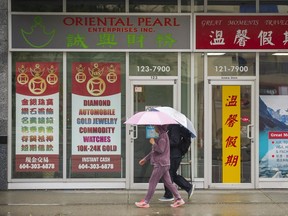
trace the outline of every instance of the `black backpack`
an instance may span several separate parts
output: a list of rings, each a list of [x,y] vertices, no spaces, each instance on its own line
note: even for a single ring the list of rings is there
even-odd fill
[[[188,151],[191,144],[191,136],[190,132],[186,129],[182,127],[181,126],[180,133],[181,137],[180,148],[182,156],[184,156]]]

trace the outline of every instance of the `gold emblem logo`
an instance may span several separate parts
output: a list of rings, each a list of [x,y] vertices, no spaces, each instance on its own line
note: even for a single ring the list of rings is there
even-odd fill
[[[31,92],[36,95],[39,95],[46,91],[47,86],[46,82],[44,81],[46,80],[41,77],[43,75],[44,71],[44,69],[42,70],[41,71],[40,64],[36,64],[34,69],[30,68],[30,71],[33,77],[29,82],[28,86],[30,91]]]
[[[24,65],[21,65],[18,69],[19,75],[17,77],[17,82],[22,85],[24,85],[28,83],[29,79],[28,75],[26,74],[27,70]]]
[[[84,72],[85,68],[84,69],[81,63],[78,68],[77,66],[76,68],[77,72],[75,76],[75,80],[79,83],[84,83],[86,80],[86,76]]]
[[[47,68],[49,74],[48,75],[46,78],[47,83],[51,85],[55,85],[58,81],[58,77],[55,73],[55,69],[53,65],[51,65],[50,68]]]
[[[102,95],[106,88],[106,84],[104,80],[100,78],[103,73],[104,69],[104,67],[102,70],[99,68],[97,63],[95,63],[92,69],[88,68],[89,72],[92,77],[87,83],[86,87],[88,92],[92,95],[94,96],[98,96]]]
[[[111,63],[110,67],[106,68],[108,69],[108,74],[106,76],[106,80],[110,83],[115,83],[117,80],[117,74],[115,72],[114,64],[113,66]]]

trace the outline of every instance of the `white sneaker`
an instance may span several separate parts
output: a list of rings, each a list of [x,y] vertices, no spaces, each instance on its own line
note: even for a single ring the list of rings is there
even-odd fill
[[[173,204],[169,205],[174,208],[176,208],[185,204],[184,200],[182,199],[178,199],[180,200],[176,200]]]

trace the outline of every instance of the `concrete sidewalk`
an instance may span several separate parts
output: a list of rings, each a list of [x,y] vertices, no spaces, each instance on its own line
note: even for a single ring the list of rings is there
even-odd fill
[[[171,202],[161,202],[157,200],[162,196],[163,191],[156,191],[148,209],[139,209],[133,203],[142,199],[146,195],[146,190],[65,190],[30,190],[8,191],[0,191],[0,216],[14,215],[19,216],[25,215],[30,216],[61,216],[68,215],[87,216],[91,215],[96,216],[108,215],[115,216],[161,215],[186,216],[194,215],[201,216],[242,216],[265,215],[270,216],[275,215],[288,215],[288,190],[284,189],[277,189],[273,190],[195,190],[194,194],[190,200],[187,199],[187,193],[180,191],[187,205],[175,209],[170,207]]]

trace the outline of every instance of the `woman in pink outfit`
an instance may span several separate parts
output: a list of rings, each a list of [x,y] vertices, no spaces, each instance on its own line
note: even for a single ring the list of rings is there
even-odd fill
[[[156,140],[153,138],[150,139],[150,144],[152,145],[152,149],[150,153],[138,162],[140,165],[144,165],[148,160],[154,166],[151,176],[149,180],[149,185],[147,193],[144,199],[139,202],[135,202],[135,206],[142,208],[148,208],[150,207],[149,203],[155,191],[157,185],[161,178],[166,187],[171,191],[174,196],[175,202],[170,207],[178,207],[186,203],[184,201],[181,197],[176,187],[172,182],[169,172],[170,166],[170,151],[169,138],[167,132],[167,125],[156,125],[155,129],[159,136]]]

